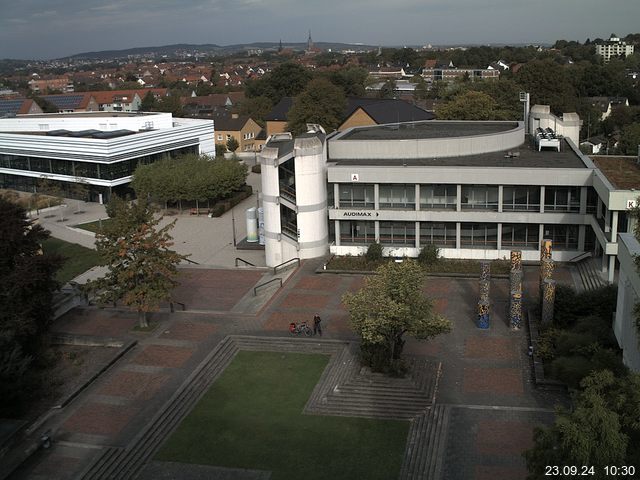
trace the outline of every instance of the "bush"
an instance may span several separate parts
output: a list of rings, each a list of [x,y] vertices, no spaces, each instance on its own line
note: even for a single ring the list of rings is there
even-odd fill
[[[581,380],[589,374],[594,368],[592,362],[584,356],[570,356],[572,357],[559,356],[552,361],[550,367],[551,376],[573,388],[578,388]]]
[[[439,248],[433,244],[429,244],[424,246],[420,251],[417,260],[421,265],[426,266],[435,264],[439,258]]]
[[[571,287],[564,285],[558,285],[556,289],[556,294],[554,308],[554,324],[561,326],[569,326],[574,324],[578,318],[596,316],[609,324],[612,322],[611,314],[615,311],[617,298],[617,287],[610,285],[591,291],[578,293]]]
[[[374,242],[370,244],[365,255],[366,260],[369,262],[375,262],[383,260],[383,249],[382,245],[378,242]]]

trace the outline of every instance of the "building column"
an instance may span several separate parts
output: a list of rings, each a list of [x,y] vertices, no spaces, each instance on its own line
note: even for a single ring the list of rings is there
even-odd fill
[[[461,247],[461,224],[462,223],[458,222],[456,224],[456,249],[458,249],[458,251]]]
[[[418,211],[420,210],[420,184],[415,184],[415,210]]]
[[[617,241],[618,218],[619,211],[612,211],[611,214],[612,214],[611,225],[611,242],[616,243]]]
[[[375,221],[374,225],[374,229],[375,241],[379,243],[380,243],[380,228],[379,221]]]
[[[420,223],[421,222],[417,221],[415,223],[415,230],[416,234],[415,239],[415,247],[418,249],[420,249]]]
[[[608,281],[611,285],[614,282],[615,266],[616,255],[611,255],[610,254],[609,259]]]
[[[540,224],[539,227],[539,243],[538,250],[540,250],[540,245],[542,245],[541,241],[545,238],[544,233],[544,224]]]
[[[455,187],[457,187],[456,200],[456,211],[459,212],[461,211],[461,201],[462,189],[462,185],[459,184]]]
[[[545,195],[545,187],[543,184],[540,188],[540,213],[544,213]],[[541,241],[543,237],[541,233],[540,239]]]
[[[341,234],[340,227],[340,221],[335,219],[334,224],[334,233],[335,237],[334,241],[336,246],[340,246],[340,238]]]
[[[502,223],[498,223],[497,226],[497,250],[501,250],[502,248],[501,236],[502,234]]]
[[[336,183],[334,185],[333,183],[334,193],[334,204],[336,209],[340,208],[340,192],[339,190],[340,184]]]
[[[584,252],[585,250],[586,227],[585,225],[584,225],[579,225],[578,236],[578,250]]]
[[[375,210],[379,210],[379,184],[375,183],[377,184],[374,184],[374,208]],[[376,239],[378,235],[376,232]],[[377,226],[377,221],[376,224]]]
[[[498,213],[502,213],[503,211],[503,185],[499,185],[498,188]]]
[[[607,261],[608,259],[606,253],[604,253],[605,249],[604,247],[603,250],[601,261],[601,271],[602,273],[606,273],[607,271]]]
[[[587,214],[587,205],[588,187],[584,186],[580,188],[580,208],[579,213],[583,215]]]
[[[598,196],[597,206],[596,217],[598,220],[601,216],[602,218],[602,202]]]

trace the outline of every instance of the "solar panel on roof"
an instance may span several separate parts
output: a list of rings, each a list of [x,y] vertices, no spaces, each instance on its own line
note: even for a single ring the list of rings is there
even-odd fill
[[[25,100],[2,100],[0,103],[0,114],[14,113],[14,114],[18,112],[24,101]]]
[[[54,130],[46,132],[46,135],[51,136],[67,136],[71,133],[69,130],[63,129],[57,129],[59,130]]]
[[[135,132],[129,130],[121,129],[122,130],[109,131],[96,133],[92,135],[92,138],[101,139],[106,139],[115,138],[128,135],[135,133]]]
[[[92,136],[97,133],[100,133],[100,130],[90,129],[88,130],[87,130],[72,132],[70,134],[71,137],[88,137]]]
[[[70,109],[78,107],[82,101],[85,95],[72,95],[68,96],[61,96],[63,97],[55,96],[44,96],[43,98],[52,103],[60,109]]]

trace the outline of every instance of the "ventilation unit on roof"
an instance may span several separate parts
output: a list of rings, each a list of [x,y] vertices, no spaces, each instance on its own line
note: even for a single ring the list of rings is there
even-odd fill
[[[560,149],[560,142],[561,136],[556,134],[553,129],[549,128],[544,129],[540,127],[538,127],[535,132],[535,142],[537,150],[540,151],[544,148],[555,148],[559,153]]]

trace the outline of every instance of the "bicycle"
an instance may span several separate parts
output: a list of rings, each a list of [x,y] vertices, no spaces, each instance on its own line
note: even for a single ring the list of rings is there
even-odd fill
[[[297,324],[293,322],[289,324],[289,331],[290,335],[298,335],[311,336],[313,335],[313,331],[308,325],[306,321],[303,321]]]

